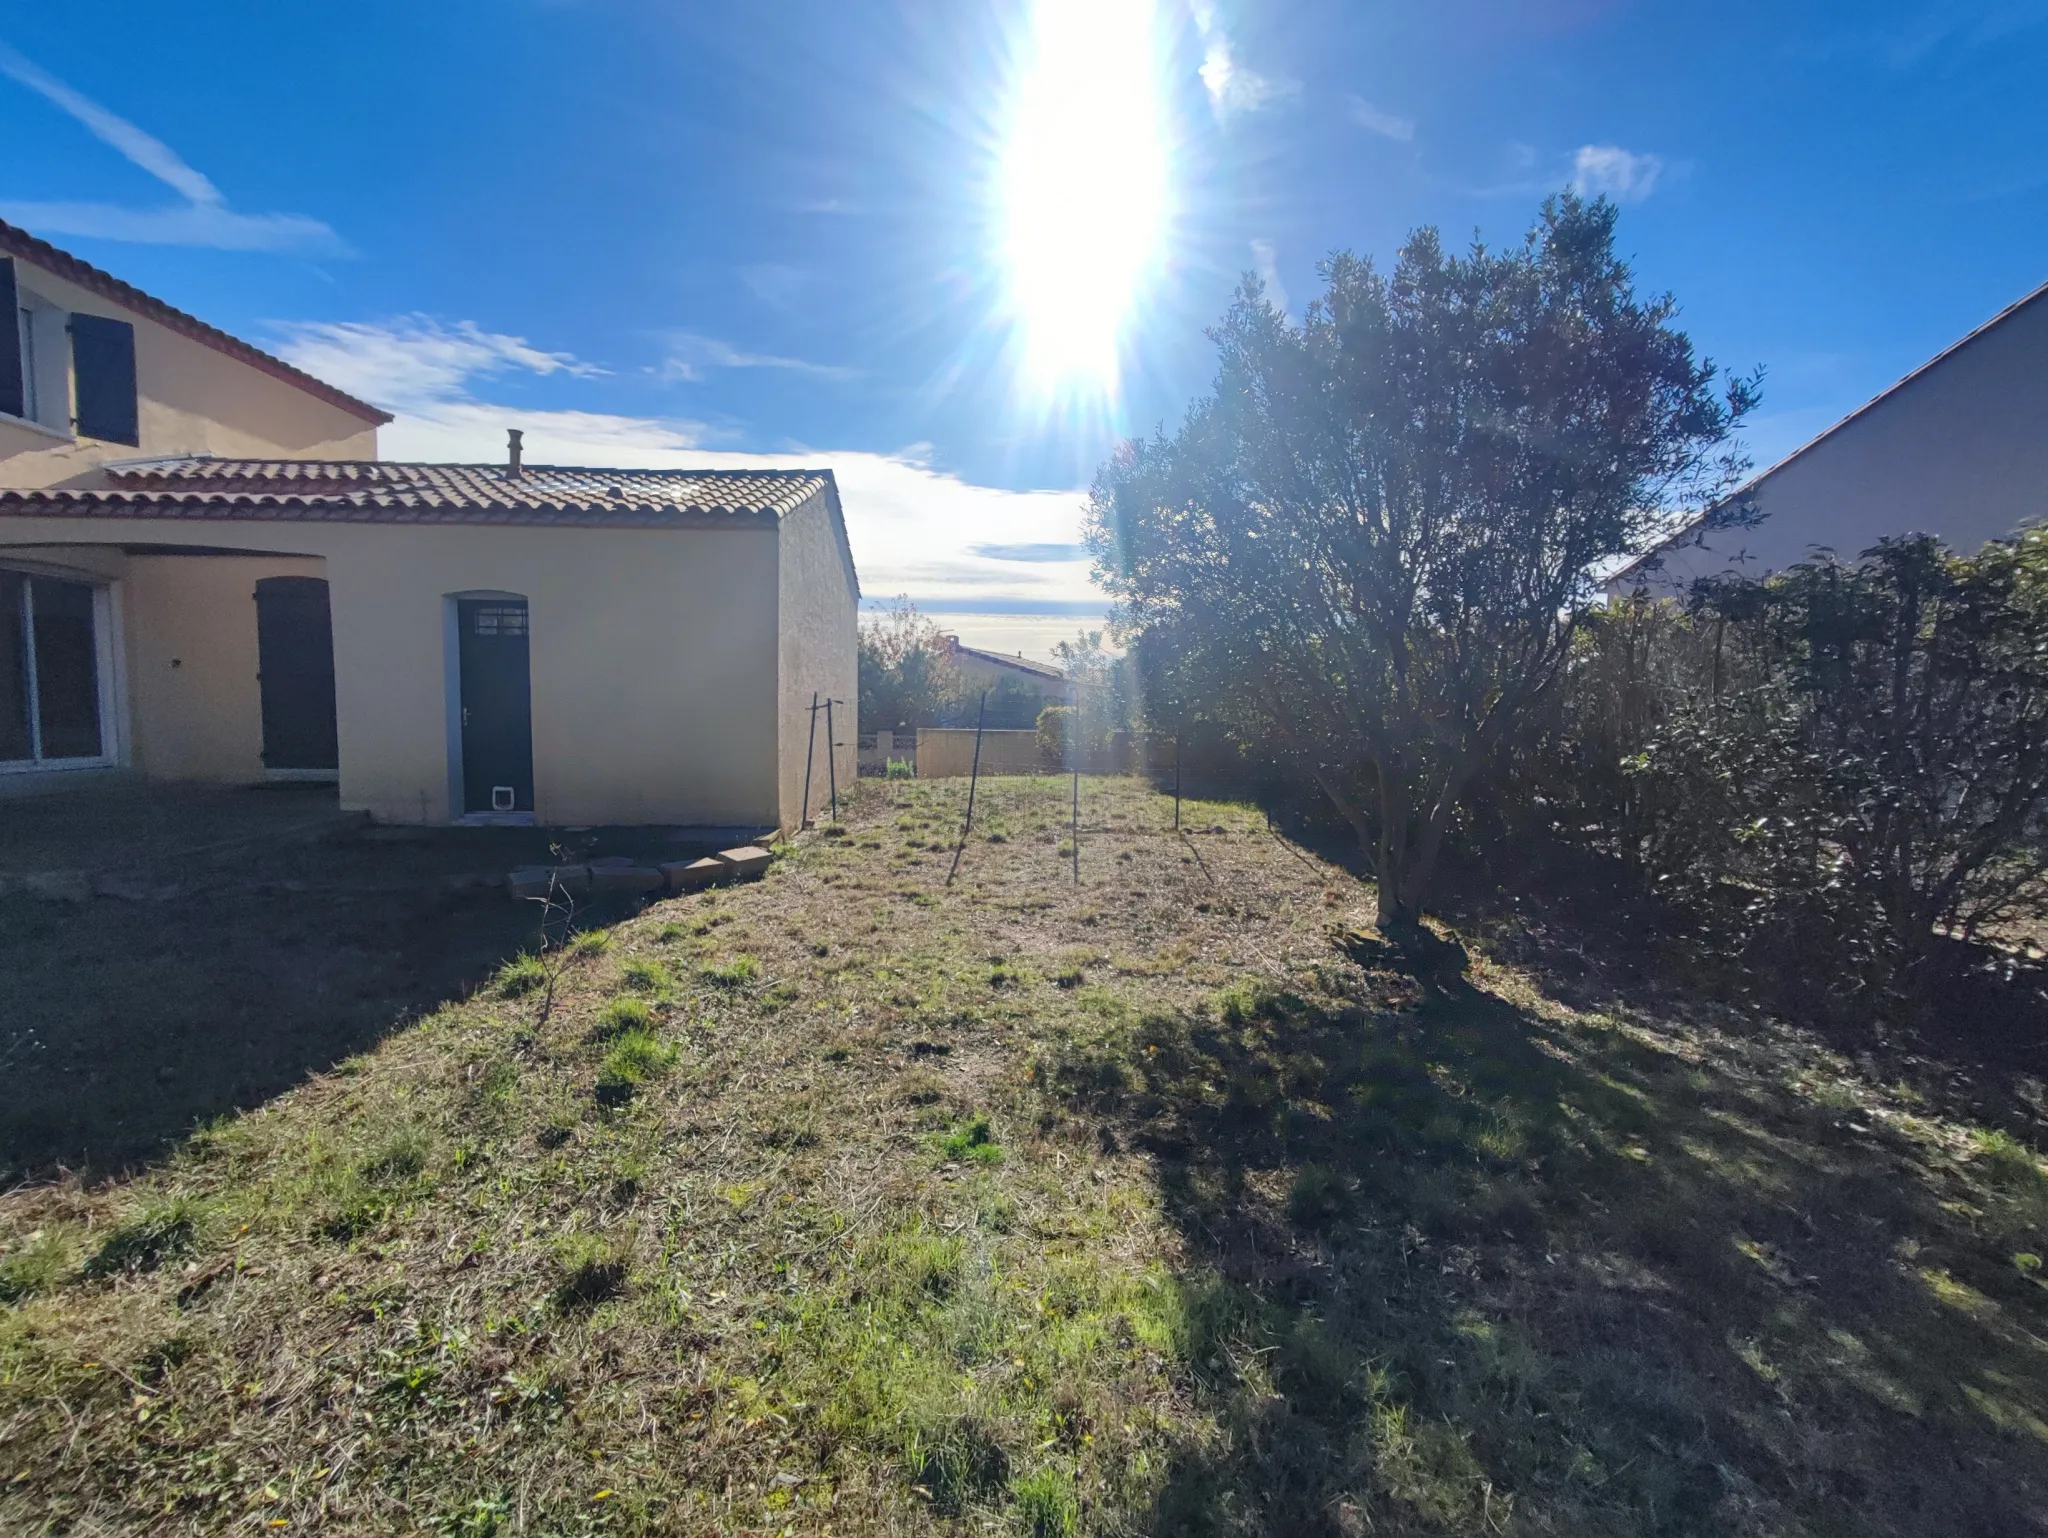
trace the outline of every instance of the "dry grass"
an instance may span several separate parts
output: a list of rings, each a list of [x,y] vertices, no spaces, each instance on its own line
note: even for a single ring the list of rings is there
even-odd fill
[[[996,781],[954,887],[944,887],[963,785],[864,782],[843,836],[808,840],[755,887],[662,903],[569,960],[547,1021],[514,974],[291,1093],[200,1135],[155,1174],[111,1187],[37,1186],[0,1197],[0,1530],[572,1532],[1877,1533],[2037,1531],[2048,1518],[2048,1345],[2048,1175],[2024,1138],[1959,1123],[1904,1086],[1881,1086],[1796,1033],[1745,1020],[1567,1008],[1525,972],[1485,960],[1416,977],[1356,929],[1366,896],[1348,876],[1278,842],[1253,810],[1199,803],[1176,838],[1167,803],[1126,782],[1087,785],[1080,888],[1064,862],[1065,782]]]

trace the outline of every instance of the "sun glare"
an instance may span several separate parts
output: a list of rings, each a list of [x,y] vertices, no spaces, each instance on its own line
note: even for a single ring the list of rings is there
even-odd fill
[[[1034,0],[1001,160],[1002,254],[1025,378],[1042,393],[1116,394],[1120,346],[1161,256],[1169,210],[1169,163],[1154,0]]]

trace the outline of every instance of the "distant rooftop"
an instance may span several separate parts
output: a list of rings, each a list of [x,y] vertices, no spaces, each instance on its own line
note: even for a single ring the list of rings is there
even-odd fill
[[[1052,680],[1064,681],[1067,675],[1057,666],[1028,659],[1020,654],[1012,655],[967,646],[959,642],[957,636],[945,637],[959,655],[971,657],[993,664],[1015,668]]]

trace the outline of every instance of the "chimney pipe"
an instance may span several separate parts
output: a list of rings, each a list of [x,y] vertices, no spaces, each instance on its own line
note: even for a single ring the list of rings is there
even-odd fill
[[[517,478],[522,477],[522,444],[523,434],[520,429],[508,429],[508,477]]]

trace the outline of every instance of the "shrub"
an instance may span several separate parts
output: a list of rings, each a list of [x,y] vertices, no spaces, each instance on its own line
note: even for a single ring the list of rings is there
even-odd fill
[[[1078,712],[1072,706],[1054,705],[1043,708],[1037,719],[1036,726],[1040,755],[1047,765],[1056,767],[1069,764],[1073,753],[1078,751]]]
[[[1960,559],[1927,537],[1882,541],[1854,564],[1816,559],[1762,583],[1723,579],[1697,587],[1688,606],[1637,601],[1597,618],[1582,641],[1545,729],[1522,753],[1505,799],[1547,812],[1552,831],[1615,854],[1635,878],[1704,926],[1705,949],[1735,952],[1784,987],[1798,986],[1837,1006],[1868,994],[1920,991],[1939,973],[1944,943],[2048,912],[2048,843],[2039,833],[2048,804],[2048,532],[2033,530]]]
[[[891,780],[907,780],[915,778],[914,764],[910,761],[891,758],[886,762],[885,777]]]

